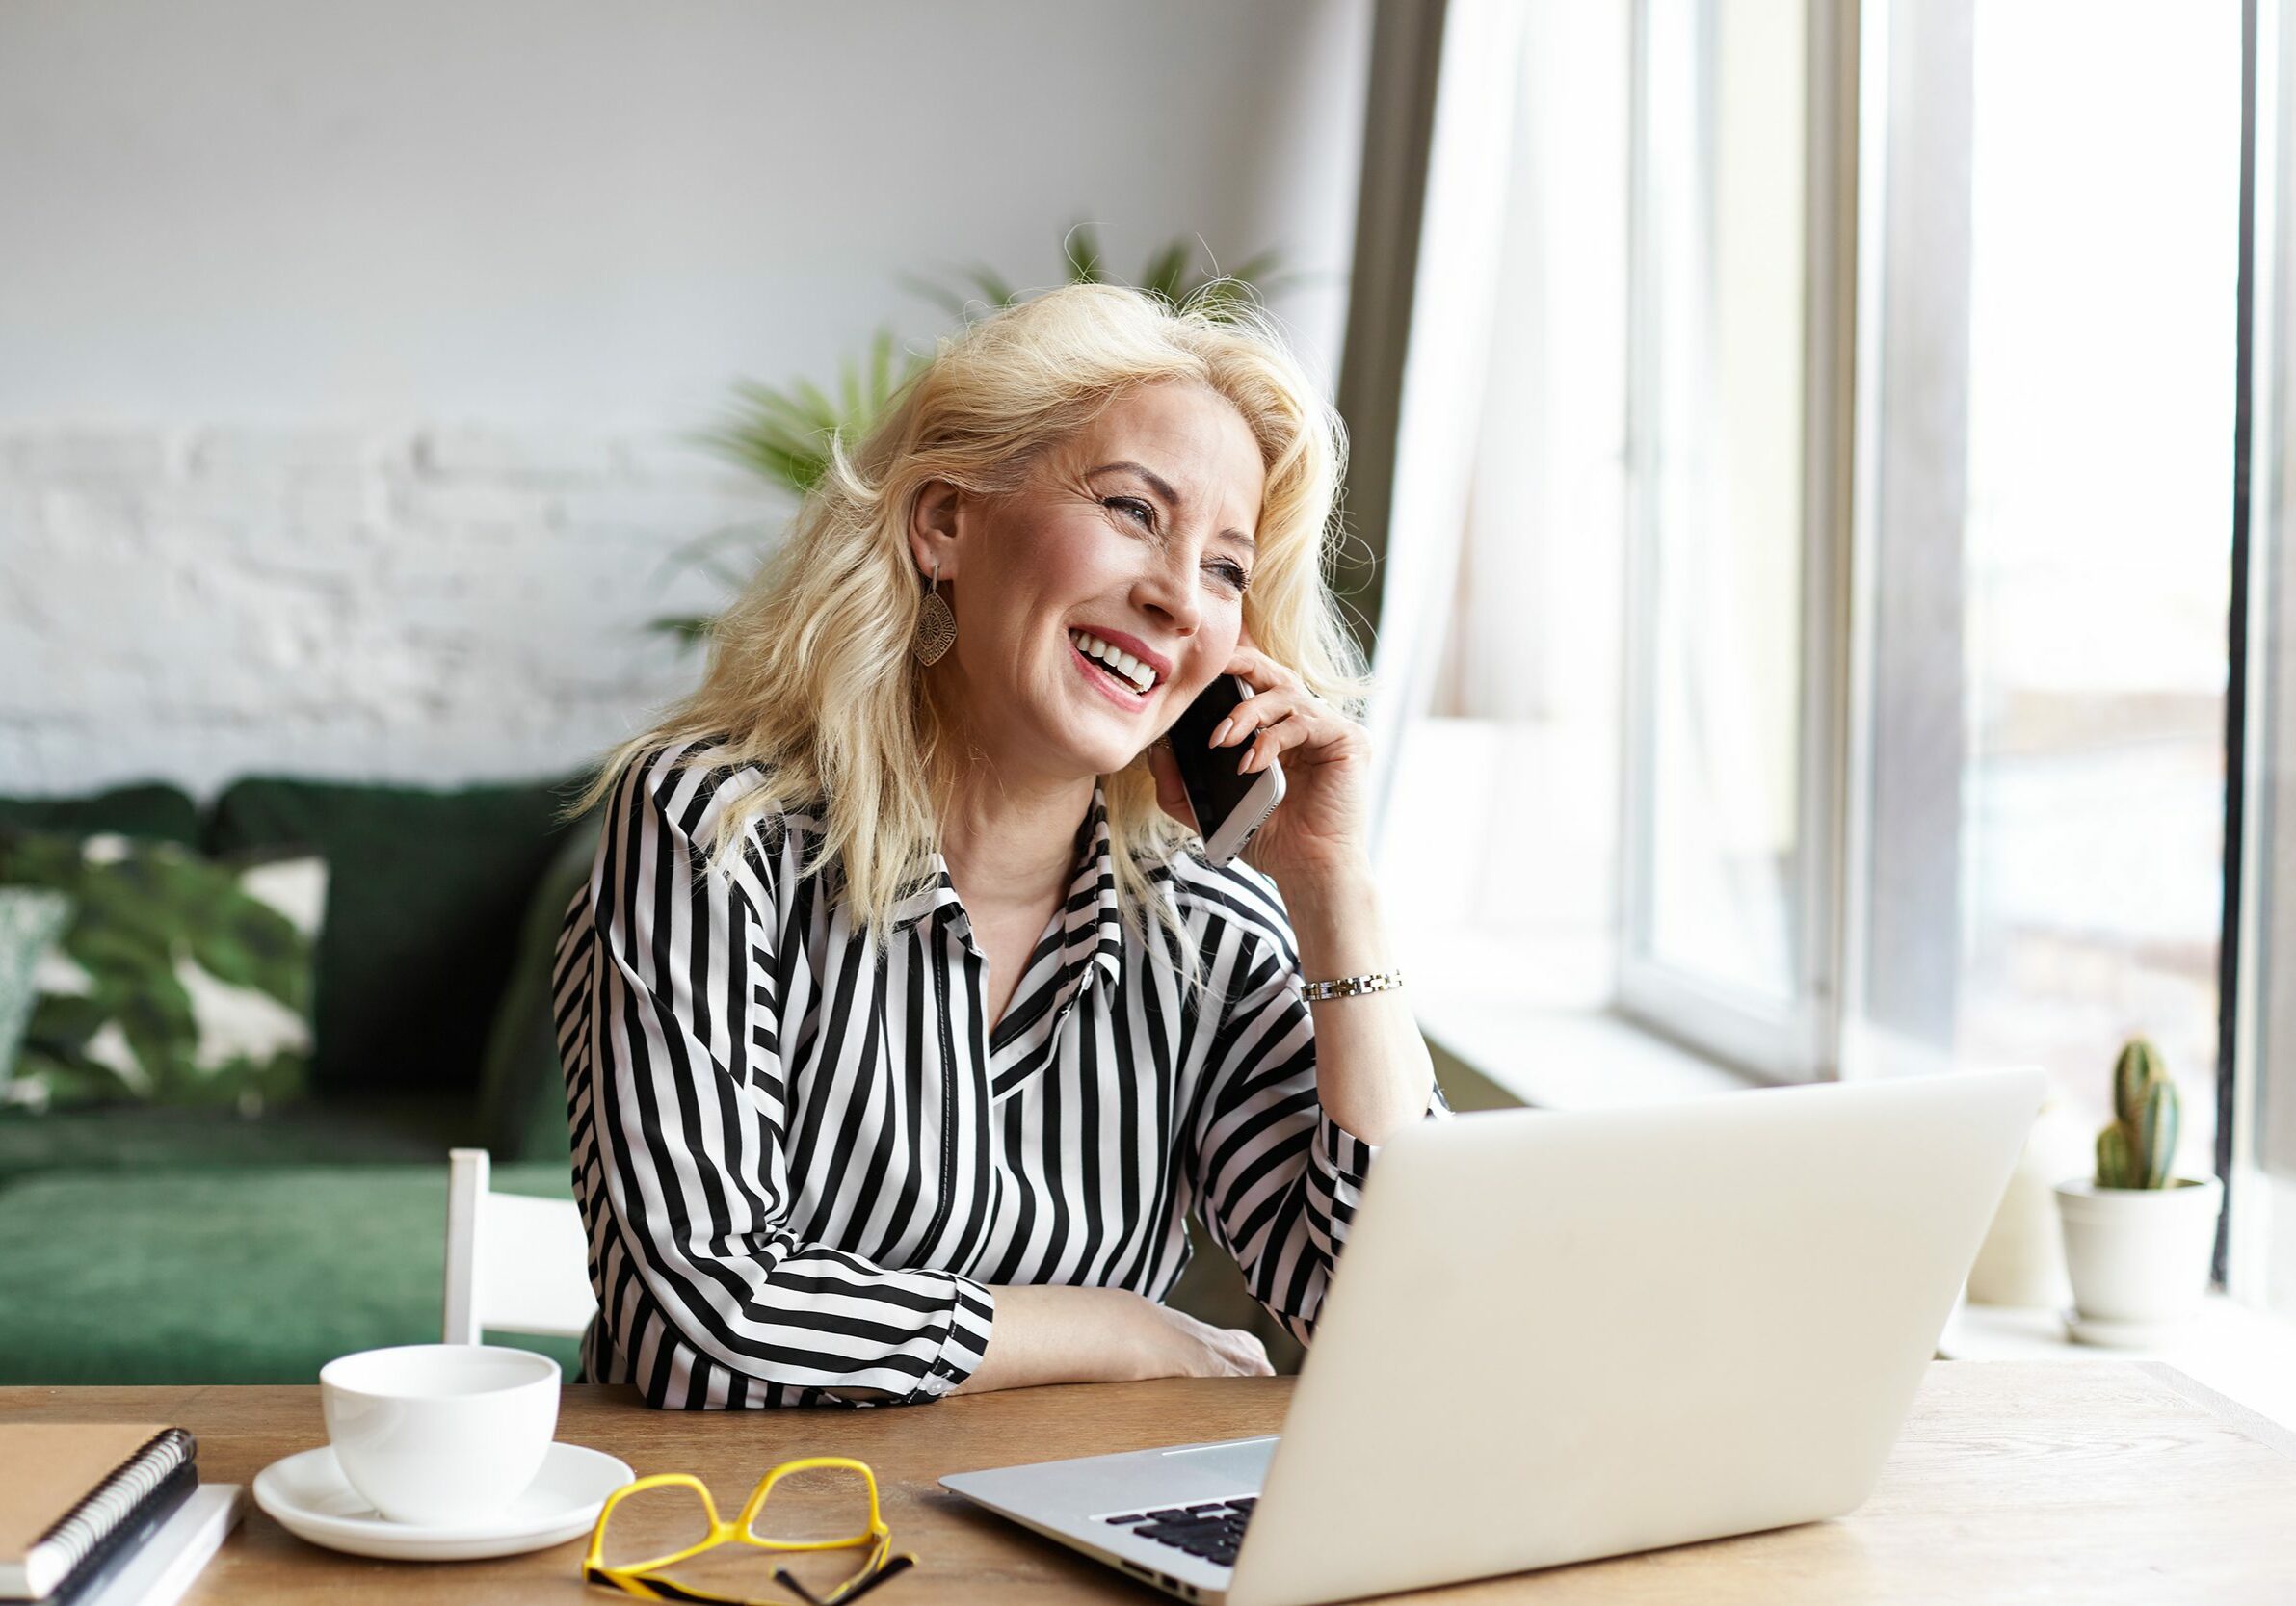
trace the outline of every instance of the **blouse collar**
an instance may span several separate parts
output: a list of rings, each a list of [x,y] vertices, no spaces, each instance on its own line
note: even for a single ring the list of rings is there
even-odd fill
[[[1112,985],[1121,975],[1123,932],[1102,779],[1095,777],[1089,810],[1074,838],[1074,868],[1063,905],[1060,973],[1067,980],[1088,963],[1095,966]],[[970,943],[971,922],[951,878],[945,856],[935,850],[932,879],[895,904],[892,916],[894,930],[901,930],[944,908],[949,926]]]

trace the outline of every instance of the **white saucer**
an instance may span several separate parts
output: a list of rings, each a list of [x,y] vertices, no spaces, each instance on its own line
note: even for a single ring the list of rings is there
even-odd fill
[[[264,1468],[253,1481],[252,1496],[257,1506],[290,1532],[310,1542],[353,1554],[395,1560],[462,1560],[510,1555],[556,1544],[588,1534],[607,1495],[635,1477],[629,1466],[617,1458],[584,1447],[554,1441],[533,1483],[505,1511],[483,1524],[452,1527],[398,1523],[383,1517],[350,1485],[329,1444],[284,1458]]]

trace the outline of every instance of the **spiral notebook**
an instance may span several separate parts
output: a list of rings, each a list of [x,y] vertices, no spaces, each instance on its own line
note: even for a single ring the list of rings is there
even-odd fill
[[[0,1423],[0,1600],[43,1601],[135,1533],[161,1500],[177,1505],[196,1481],[196,1442],[188,1431],[164,1424],[79,1424]]]
[[[238,1485],[201,1484],[163,1520],[156,1532],[108,1567],[99,1567],[83,1586],[78,1572],[51,1601],[69,1596],[76,1606],[172,1606],[189,1590],[239,1520],[244,1503],[244,1488]]]

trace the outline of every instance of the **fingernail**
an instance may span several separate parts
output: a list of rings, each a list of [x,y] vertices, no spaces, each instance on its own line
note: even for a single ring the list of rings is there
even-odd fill
[[[1223,744],[1233,724],[1232,718],[1224,720],[1214,731],[1210,739],[1210,745],[1218,746]]]

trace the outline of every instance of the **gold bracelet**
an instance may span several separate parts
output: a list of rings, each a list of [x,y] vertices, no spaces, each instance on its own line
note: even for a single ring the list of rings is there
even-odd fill
[[[1304,983],[1305,997],[1310,1001],[1363,995],[1402,986],[1402,975],[1399,969],[1387,972]]]

